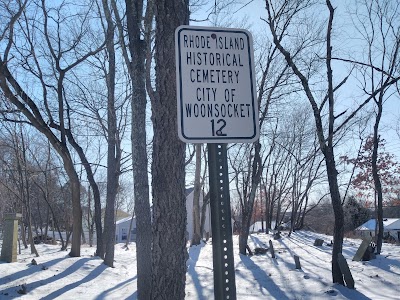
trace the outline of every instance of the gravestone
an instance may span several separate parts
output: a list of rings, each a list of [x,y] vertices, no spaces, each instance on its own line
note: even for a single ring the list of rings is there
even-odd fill
[[[372,237],[367,237],[369,238],[364,238],[362,242],[352,260],[355,261],[361,261],[362,258],[370,243],[371,243]]]
[[[342,254],[343,253],[339,253],[338,256],[338,262],[340,269],[341,273],[342,273],[347,287],[351,289],[354,289],[354,280],[346,260]]]
[[[269,240],[270,251],[272,259],[273,258],[275,258],[275,254],[273,246],[272,240]]]
[[[22,214],[16,213],[5,213],[4,216],[4,223],[3,242],[1,252],[1,256],[0,260],[7,262],[17,262],[17,250],[18,228],[18,221],[22,216]]]
[[[362,257],[362,261],[368,261],[376,258],[375,251],[376,246],[372,241],[368,246]]]
[[[295,268],[297,269],[301,269],[300,259],[299,256],[295,255],[294,256],[295,264]]]
[[[314,245],[315,246],[322,246],[324,241],[324,240],[317,238],[316,240],[315,238]]]

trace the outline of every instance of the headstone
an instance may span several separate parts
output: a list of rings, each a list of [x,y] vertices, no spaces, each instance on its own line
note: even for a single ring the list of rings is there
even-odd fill
[[[295,268],[297,269],[301,269],[300,259],[299,256],[295,255],[294,256],[295,264]]]
[[[354,280],[346,260],[342,254],[343,253],[339,253],[338,256],[338,262],[341,272],[342,273],[347,287],[351,289],[354,289]]]
[[[270,251],[272,259],[273,258],[275,258],[275,254],[273,246],[272,240],[269,240]]]
[[[362,261],[368,261],[376,258],[375,251],[376,246],[375,244],[371,242],[368,246],[362,257]]]
[[[22,216],[22,214],[16,213],[5,213],[4,216],[4,230],[2,247],[1,252],[1,256],[0,260],[7,262],[17,262],[17,251],[18,229],[18,221]]]
[[[315,246],[322,246],[324,241],[324,240],[317,238],[316,240],[315,238],[314,245]]]
[[[362,258],[370,243],[371,243],[372,237],[367,237],[369,238],[364,238],[362,242],[352,260],[355,261],[361,261]]]

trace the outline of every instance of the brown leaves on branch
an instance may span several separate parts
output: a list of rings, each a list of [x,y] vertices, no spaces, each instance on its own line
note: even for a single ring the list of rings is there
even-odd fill
[[[358,195],[367,198],[374,195],[374,183],[372,175],[372,161],[373,141],[373,137],[372,135],[367,138],[358,155],[356,158],[350,158],[347,156],[341,156],[340,160],[348,164],[354,165],[357,171],[358,171],[350,184],[358,191]],[[394,155],[384,151],[384,147],[387,142],[383,139],[379,139],[379,149],[383,149],[378,154],[378,159],[377,164],[378,166],[380,179],[382,183],[383,192],[386,196],[386,204],[394,205],[394,203],[400,202],[398,198],[400,194],[400,164],[395,159]]]

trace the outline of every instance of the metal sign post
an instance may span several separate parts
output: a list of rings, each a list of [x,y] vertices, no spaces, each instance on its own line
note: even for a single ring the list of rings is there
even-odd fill
[[[231,217],[228,173],[226,144],[214,144],[208,143],[208,150],[209,179],[210,189],[211,220],[212,230],[213,261],[214,275],[214,295],[216,300],[228,299],[232,300],[236,299],[235,273],[234,264],[232,234]]]

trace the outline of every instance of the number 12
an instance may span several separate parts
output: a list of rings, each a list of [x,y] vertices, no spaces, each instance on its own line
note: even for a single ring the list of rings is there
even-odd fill
[[[220,119],[216,121],[216,125],[217,124],[223,123],[219,126],[219,129],[215,130],[215,121],[213,118],[211,121],[212,136],[226,136],[227,134],[222,132],[223,129],[226,125],[226,121],[224,119]]]

